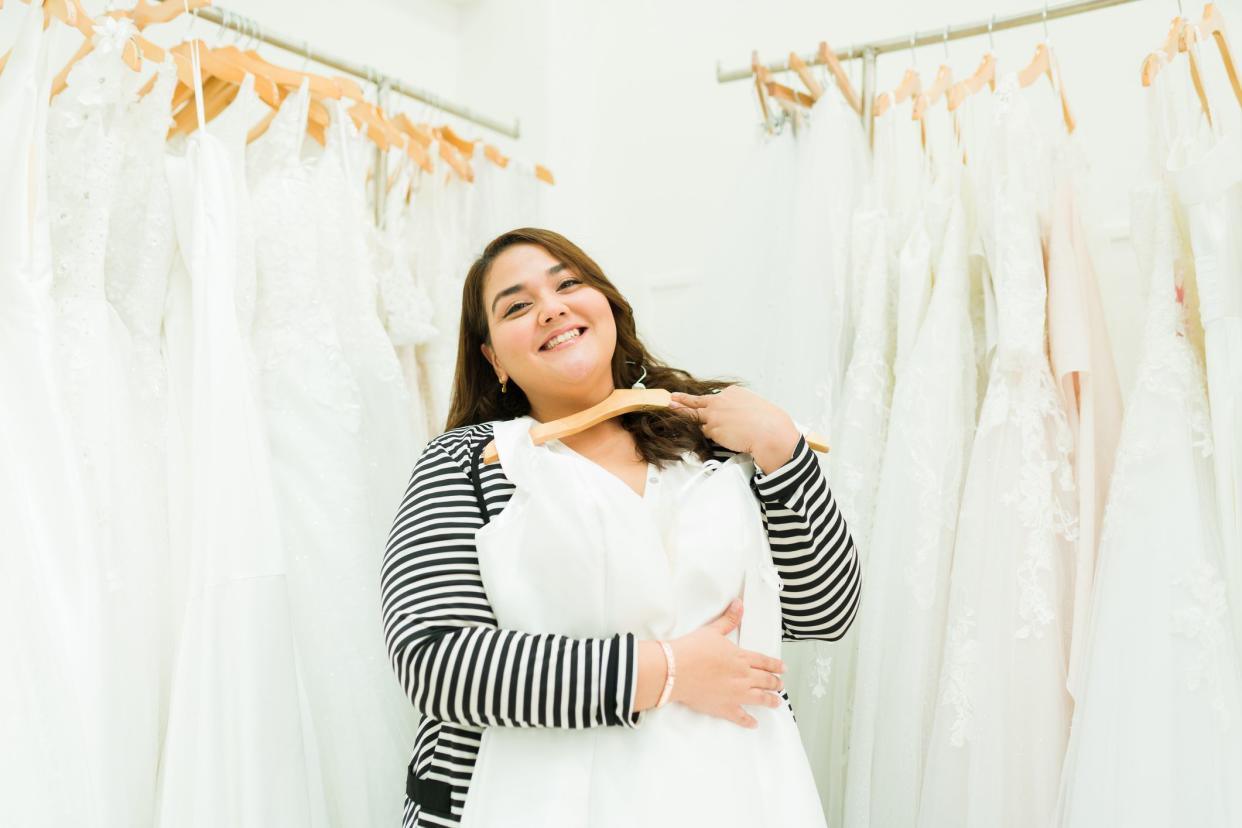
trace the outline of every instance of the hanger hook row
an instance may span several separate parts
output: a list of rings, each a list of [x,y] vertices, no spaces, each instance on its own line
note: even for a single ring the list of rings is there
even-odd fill
[[[993,32],[996,15],[995,11],[993,11],[990,17],[987,31],[989,39],[989,51],[995,52]]]
[[[943,31],[943,43],[945,59],[947,63],[949,57],[948,46],[950,31],[950,25],[946,24]]]
[[[1045,41],[1048,41],[1049,37],[1048,28],[1048,4],[1047,0],[1044,0],[1042,15],[1042,22]]]

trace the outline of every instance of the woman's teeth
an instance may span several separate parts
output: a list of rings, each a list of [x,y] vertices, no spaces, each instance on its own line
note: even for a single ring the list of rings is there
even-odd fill
[[[542,350],[549,350],[562,343],[577,338],[580,334],[579,329],[572,329],[552,339],[542,347]]]

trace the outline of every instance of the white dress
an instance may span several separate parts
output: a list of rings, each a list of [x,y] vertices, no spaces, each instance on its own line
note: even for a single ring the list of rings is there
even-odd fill
[[[534,419],[524,417],[495,425],[500,462],[516,489],[507,508],[476,534],[481,574],[499,624],[510,629],[597,638],[624,628],[643,638],[668,638],[686,634],[717,617],[746,585],[747,605],[739,640],[742,647],[776,654],[780,637],[779,583],[749,480],[753,467],[748,455],[704,463],[691,454],[662,471],[650,463],[641,497],[616,476],[559,443],[535,447],[528,434]],[[789,707],[749,709],[760,725],[752,731],[673,703],[645,713],[638,727],[583,729],[490,727],[484,733],[462,819],[463,828],[486,826],[588,828],[709,825],[727,828],[782,824],[810,828],[825,825],[819,800]]]
[[[1194,256],[1205,351],[1208,395],[1211,407],[1219,520],[1225,554],[1224,564],[1234,610],[1235,636],[1242,638],[1242,545],[1242,231],[1242,133],[1216,135],[1203,128],[1207,135],[1186,135],[1174,147],[1166,163],[1176,182],[1178,196],[1185,208]],[[1221,96],[1213,101],[1236,108],[1235,100]]]
[[[49,294],[52,277],[44,171],[47,106],[50,77],[40,1],[24,9],[14,49],[0,78],[0,311],[0,421],[0,520],[5,531],[0,548],[0,659],[0,728],[5,746],[0,751],[0,824],[52,828],[69,824],[98,825],[104,814],[97,686],[97,613],[101,583],[82,482],[56,366],[55,317]]]
[[[409,411],[410,430],[415,451],[419,454],[433,435],[428,409],[428,395],[424,390],[423,372],[417,357],[418,347],[432,341],[438,332],[432,322],[434,311],[429,294],[415,278],[409,248],[409,224],[411,216],[405,200],[411,181],[412,171],[408,157],[402,156],[395,184],[387,195],[384,229],[374,229],[371,236],[386,329],[400,361],[410,404]]]
[[[1187,295],[1176,274],[1191,274],[1189,240],[1176,218],[1172,192],[1162,183],[1136,193],[1133,237],[1140,242],[1140,256],[1150,279],[1142,353],[1125,417],[1102,534],[1078,698],[1062,780],[1056,825],[1069,828],[1122,825],[1134,828],[1181,825],[1221,828],[1242,824],[1242,665],[1234,647],[1221,564],[1222,547],[1217,529],[1212,462],[1212,431],[1202,363],[1185,333],[1186,308],[1178,299]],[[1149,95],[1160,96],[1174,79],[1162,71]]]
[[[317,278],[332,315],[346,361],[361,394],[362,416],[361,430],[368,523],[372,533],[372,549],[381,549],[415,460],[409,398],[402,369],[379,314],[378,284],[368,240],[371,220],[367,214],[364,189],[368,152],[343,105],[334,101],[329,108],[333,119],[326,131],[326,144],[313,173],[317,258],[317,270],[304,278]]]
[[[126,743],[127,750],[110,753],[103,767],[108,810],[99,824],[125,826],[150,824],[159,749],[160,720],[162,580],[158,576],[166,550],[159,537],[164,521],[150,502],[161,495],[144,475],[152,469],[136,419],[137,395],[132,372],[133,351],[129,329],[106,298],[105,269],[112,208],[119,188],[128,130],[128,108],[140,79],[122,60],[121,52],[134,27],[126,19],[114,26],[96,25],[95,48],[71,68],[64,91],[51,100],[48,115],[48,196],[53,263],[52,295],[58,312],[58,349],[77,456],[82,467],[106,589],[100,626],[101,703],[108,714],[100,719],[105,744]]]
[[[230,826],[322,826],[330,824],[293,628],[288,569],[274,496],[268,444],[248,340],[239,326],[237,291],[244,289],[246,258],[239,250],[239,181],[244,181],[245,121],[223,117],[188,137],[184,156],[167,158],[179,246],[190,293],[192,325],[188,426],[188,559],[185,609],[173,671],[170,705],[162,759],[156,825],[174,828]]]
[[[846,826],[906,826],[914,824],[939,672],[959,498],[973,434],[976,390],[972,333],[968,315],[970,217],[960,183],[947,189],[948,203],[933,207],[950,213],[925,317],[896,381],[867,561],[868,586],[861,607],[858,662],[845,803]]]
[[[143,505],[153,554],[149,576],[159,591],[158,620],[154,627],[159,633],[159,707],[154,713],[162,723],[166,714],[168,682],[173,646],[172,624],[166,623],[170,607],[168,565],[170,549],[166,468],[169,436],[167,421],[167,372],[162,351],[162,328],[170,271],[177,251],[172,210],[164,164],[165,137],[171,124],[170,101],[177,77],[173,62],[159,66],[156,84],[143,98],[129,103],[122,120],[124,155],[120,171],[122,185],[115,188],[108,232],[105,281],[107,299],[130,334],[129,370],[133,392],[132,425],[136,436],[130,461],[135,494]]]
[[[391,795],[404,784],[407,747],[413,739],[413,709],[396,684],[374,621],[381,612],[375,582],[375,533],[367,506],[362,397],[343,352],[324,293],[315,275],[317,252],[312,168],[301,156],[310,97],[306,86],[288,96],[262,136],[249,145],[247,161],[251,169],[258,280],[254,343],[272,463],[272,476],[284,545],[290,551],[288,588],[298,649],[298,666],[314,731],[330,825],[396,825],[400,818],[400,801]]]
[[[999,337],[966,475],[954,549],[939,696],[926,758],[918,820],[920,828],[1047,827],[1054,809],[1071,708],[1066,682],[1070,625],[1076,496],[1069,456],[1073,442],[1047,360],[1045,318],[1046,289],[1036,197],[1048,171],[1037,155],[1037,130],[1022,90],[1012,74],[998,83],[995,186],[991,204],[995,247],[992,253]]]

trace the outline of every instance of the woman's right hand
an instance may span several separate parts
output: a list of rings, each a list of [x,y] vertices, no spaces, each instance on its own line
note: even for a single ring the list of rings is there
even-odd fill
[[[742,705],[759,705],[775,708],[785,703],[777,693],[784,688],[779,675],[785,668],[781,661],[762,654],[741,649],[726,637],[739,626],[743,612],[742,602],[735,599],[720,617],[693,632],[669,642],[674,652],[676,674],[670,701],[679,702],[699,712],[725,719],[747,728],[757,727],[758,721],[744,709]],[[666,675],[663,652],[656,641],[644,641],[639,644],[640,675],[639,708],[654,707],[663,688]],[[649,697],[654,686],[655,700]]]

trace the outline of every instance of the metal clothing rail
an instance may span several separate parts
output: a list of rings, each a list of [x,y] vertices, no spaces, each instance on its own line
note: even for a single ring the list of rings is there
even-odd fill
[[[279,35],[248,18],[213,5],[194,10],[193,14],[218,25],[255,38],[294,54],[306,56],[318,63],[373,84],[382,95],[385,91],[395,92],[500,134],[516,139],[520,137],[520,124],[516,118],[506,121],[491,117],[399,80],[385,75],[371,67],[349,61],[313,50],[308,43]]]
[[[1004,17],[997,16],[972,23],[915,33],[905,36],[850,46],[843,50],[834,50],[839,60],[857,59],[874,60],[875,55],[946,42],[1039,23],[1119,5],[1135,2],[1137,0],[1076,0]],[[723,83],[751,78],[753,74],[751,66],[725,71],[717,62],[717,81]],[[784,72],[792,70],[787,61],[764,64],[773,72]],[[815,53],[802,56],[808,66],[821,63]]]

